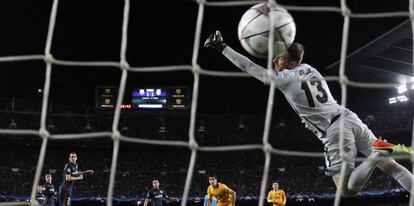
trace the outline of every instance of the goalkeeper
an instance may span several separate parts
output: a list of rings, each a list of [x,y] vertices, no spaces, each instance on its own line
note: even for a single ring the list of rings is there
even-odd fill
[[[301,62],[304,54],[304,47],[298,43],[292,43],[287,50],[286,50],[273,59],[274,69],[270,71],[256,64],[244,56],[238,53],[224,43],[222,36],[218,30],[215,33],[210,35],[205,42],[204,47],[209,47],[215,49],[221,53],[240,69],[250,74],[259,80],[266,84],[270,84],[271,81],[275,83],[276,87],[283,93],[289,103],[305,124],[305,126],[315,134],[325,146],[326,175],[331,176],[337,187],[340,179],[341,164],[346,164],[344,183],[341,189],[343,196],[352,197],[358,194],[366,183],[376,167],[380,168],[384,172],[392,177],[404,188],[408,191],[411,191],[413,176],[410,171],[396,162],[393,158],[387,155],[391,153],[411,153],[411,149],[401,145],[395,145],[390,143],[385,140],[378,140],[371,131],[359,118],[356,114],[340,105],[336,101],[332,96],[325,79],[316,69],[309,65]],[[344,133],[344,156],[348,161],[342,162],[339,151],[339,132],[340,128],[338,119],[342,113],[345,122]],[[355,168],[355,159],[358,151],[359,152],[369,157]]]

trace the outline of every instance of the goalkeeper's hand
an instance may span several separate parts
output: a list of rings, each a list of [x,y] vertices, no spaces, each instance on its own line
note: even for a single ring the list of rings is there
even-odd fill
[[[206,40],[204,44],[204,46],[205,48],[210,47],[215,49],[219,51],[219,52],[223,52],[222,51],[227,45],[223,42],[223,38],[220,32],[220,31],[217,30],[215,33],[210,35]]]

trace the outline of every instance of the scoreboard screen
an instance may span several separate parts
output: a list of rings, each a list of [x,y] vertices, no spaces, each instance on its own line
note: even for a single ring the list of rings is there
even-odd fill
[[[168,97],[169,95],[168,102],[168,108],[171,110],[177,110],[177,109],[181,110],[185,109],[184,110],[189,108],[189,101],[188,88],[184,87],[170,87],[169,90]]]
[[[190,88],[183,86],[185,87],[148,87],[134,88],[130,91],[131,96],[125,98],[120,106],[122,110],[123,109],[146,110],[185,110],[189,109],[191,100],[190,96]],[[97,86],[95,91],[95,95],[96,107],[99,109],[107,110],[105,109],[111,110],[115,108],[117,99],[118,92],[118,88],[114,86]]]
[[[167,108],[167,93],[166,89],[162,88],[139,88],[135,89],[132,89],[132,100],[131,104],[133,109],[163,109]]]
[[[104,86],[98,86],[100,87],[96,87],[96,99],[95,97],[96,103],[96,107],[100,109],[112,109],[114,108],[116,103],[117,93],[118,91],[116,87]]]

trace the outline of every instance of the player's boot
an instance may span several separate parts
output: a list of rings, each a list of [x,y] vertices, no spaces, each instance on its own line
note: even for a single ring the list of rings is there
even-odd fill
[[[385,154],[397,153],[404,154],[410,154],[412,153],[412,149],[401,144],[397,144],[397,145],[391,143],[386,140],[378,139],[373,142],[372,147],[375,151],[378,151]]]

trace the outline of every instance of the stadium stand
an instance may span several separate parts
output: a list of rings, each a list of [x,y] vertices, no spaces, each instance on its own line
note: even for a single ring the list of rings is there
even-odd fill
[[[122,143],[118,161],[118,166],[114,196],[126,199],[142,199],[151,185],[152,178],[157,177],[161,182],[161,187],[166,188],[170,195],[180,197],[183,189],[190,152],[187,148],[163,147]],[[81,140],[50,140],[47,150],[43,173],[52,173],[55,186],[59,186],[62,179],[62,169],[67,160],[68,151],[78,152],[80,168],[93,168],[96,172],[92,177],[75,184],[77,197],[98,198],[106,196],[112,154],[112,144],[109,138]],[[237,191],[239,198],[256,199],[260,190],[260,182],[263,169],[264,156],[262,151],[203,153],[199,153],[191,190],[191,198],[204,198],[208,184],[207,175],[214,173]],[[8,197],[27,196],[30,192],[41,141],[38,137],[3,136],[0,145],[1,154],[0,161],[0,194],[4,198]],[[273,156],[269,181],[277,180],[290,198],[313,195],[321,196],[335,193],[335,187],[330,178],[323,175],[324,171],[324,158],[306,158],[279,156]],[[197,131],[197,139],[200,145],[260,144],[264,119],[262,114],[212,113],[214,114],[198,114]],[[125,135],[150,139],[187,140],[189,116],[185,111],[175,112],[148,112],[124,111],[119,127]],[[48,121],[49,131],[54,134],[67,133],[79,133],[91,131],[107,131],[111,130],[112,112],[101,111],[83,106],[53,105]],[[295,118],[287,116],[277,116],[272,124],[271,141],[273,146],[301,151],[322,151],[321,145]],[[366,115],[362,118],[376,134],[387,134],[401,142],[410,138],[391,134],[410,135],[413,111],[386,111]],[[11,100],[1,99],[0,104],[4,106],[0,113],[0,127],[7,128],[35,129],[39,127],[38,122],[40,115],[36,110],[39,106],[29,101],[15,101],[11,107]],[[366,186],[365,191],[376,191],[401,192],[402,190],[392,179],[378,172]]]

